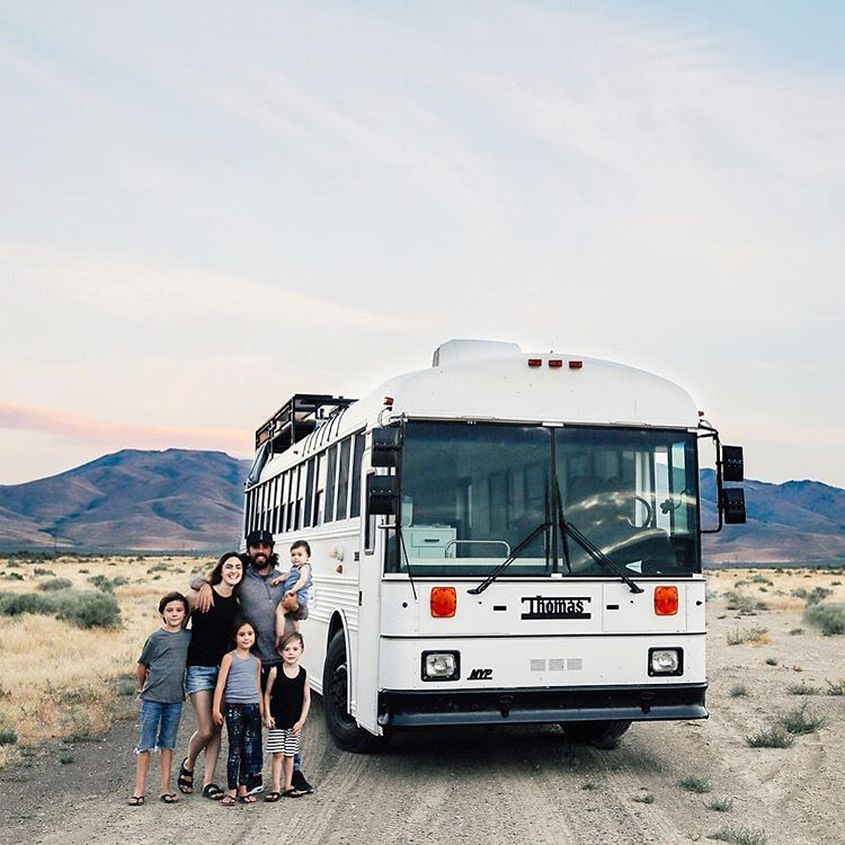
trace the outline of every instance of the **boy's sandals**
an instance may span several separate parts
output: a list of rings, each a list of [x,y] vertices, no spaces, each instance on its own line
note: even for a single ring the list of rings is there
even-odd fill
[[[145,795],[135,795],[133,794],[128,801],[128,806],[140,806],[144,805],[145,801]]]
[[[221,800],[225,794],[223,789],[215,783],[210,783],[204,786],[201,794],[205,798],[216,801]]]
[[[194,775],[193,771],[186,768],[187,757],[185,757],[180,765],[180,768],[177,783],[178,789],[184,794],[191,794],[193,791],[193,783]]]
[[[160,795],[160,801],[166,804],[173,804],[179,802],[178,796],[174,793],[166,793]]]
[[[233,807],[237,805],[237,800],[235,796],[226,794],[222,799],[219,804],[224,807]]]
[[[281,792],[277,791],[272,791],[267,793],[264,797],[264,802],[270,803],[274,803],[278,801],[282,796]]]
[[[304,796],[306,793],[302,791],[295,788],[292,788],[285,790],[281,793],[282,797],[291,798],[296,798]]]

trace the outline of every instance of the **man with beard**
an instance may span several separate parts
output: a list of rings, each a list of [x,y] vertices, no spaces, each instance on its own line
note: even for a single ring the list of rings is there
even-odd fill
[[[272,534],[265,530],[253,530],[246,537],[247,553],[241,556],[244,564],[244,575],[238,592],[242,614],[253,623],[257,631],[256,650],[261,661],[261,684],[263,693],[270,668],[282,665],[282,659],[276,647],[276,609],[285,592],[283,572],[278,569],[278,556],[273,552],[274,542]],[[199,592],[198,611],[205,612],[213,604],[214,594],[209,584],[201,576],[191,581],[191,587]],[[252,751],[251,757],[255,774],[253,782],[247,785],[251,794],[262,790],[262,778],[263,760],[259,735],[257,745]],[[293,787],[301,793],[310,794],[313,790],[300,769],[300,754],[294,757]],[[279,581],[274,587],[271,582],[275,579]]]

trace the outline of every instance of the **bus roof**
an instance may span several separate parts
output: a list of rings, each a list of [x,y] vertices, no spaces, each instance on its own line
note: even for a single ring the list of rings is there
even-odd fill
[[[523,353],[517,344],[480,341],[448,341],[435,352],[435,366],[390,379],[349,409],[348,417],[371,420],[384,411],[386,399],[392,399],[393,416],[403,414],[409,417],[546,422],[585,424],[693,428],[698,425],[698,409],[689,394],[677,385],[663,378],[639,369],[605,360],[557,353]]]

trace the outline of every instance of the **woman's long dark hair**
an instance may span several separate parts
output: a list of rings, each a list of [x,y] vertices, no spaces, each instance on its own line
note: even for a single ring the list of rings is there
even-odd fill
[[[244,571],[242,557],[236,552],[232,551],[222,554],[209,576],[208,583],[213,586],[221,583],[223,579],[222,572],[224,564],[231,558],[235,558],[242,562],[242,574]],[[241,579],[233,589],[233,594],[237,594],[240,587],[243,582],[243,573]]]

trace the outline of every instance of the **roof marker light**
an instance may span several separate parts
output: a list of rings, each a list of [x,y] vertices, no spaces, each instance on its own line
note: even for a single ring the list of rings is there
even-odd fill
[[[567,363],[570,369],[581,369],[583,366],[583,362],[580,360],[571,360]]]
[[[536,358],[528,358],[528,366],[536,368],[537,367],[541,367],[542,363],[542,359]]]
[[[563,361],[559,359],[550,359],[548,362],[548,366],[551,368],[561,368],[563,364]]]

